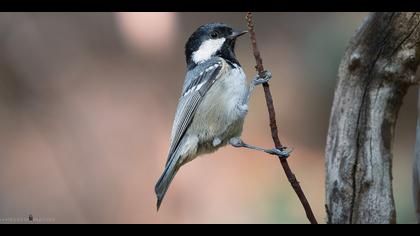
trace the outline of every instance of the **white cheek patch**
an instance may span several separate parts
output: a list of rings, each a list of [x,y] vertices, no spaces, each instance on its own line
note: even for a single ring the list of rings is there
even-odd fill
[[[225,41],[225,38],[221,38],[219,39],[210,39],[203,42],[200,46],[198,50],[193,53],[192,58],[194,62],[198,64],[199,63],[206,60],[210,59],[217,51],[221,49],[222,46]]]

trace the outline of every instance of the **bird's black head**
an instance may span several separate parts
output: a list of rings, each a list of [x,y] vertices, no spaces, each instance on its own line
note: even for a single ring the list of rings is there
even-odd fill
[[[236,38],[246,33],[248,31],[238,31],[234,30],[230,27],[225,24],[221,23],[212,23],[200,26],[190,37],[187,42],[185,46],[185,52],[186,60],[188,68],[192,68],[199,63],[207,60],[214,56],[218,56],[237,64],[239,64],[236,58],[234,51],[235,44]]]

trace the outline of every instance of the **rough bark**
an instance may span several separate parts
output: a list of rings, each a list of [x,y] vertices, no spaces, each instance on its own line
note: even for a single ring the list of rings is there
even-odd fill
[[[373,13],[368,16],[352,38],[339,67],[338,80],[330,120],[326,151],[326,203],[328,219],[328,223],[396,223],[396,214],[392,190],[392,150],[395,126],[399,110],[404,96],[409,86],[418,83],[415,75],[420,59],[419,47],[420,39],[420,13]]]
[[[413,196],[415,208],[417,219],[417,223],[420,224],[420,89],[419,87],[418,98],[418,108],[417,127],[416,132],[417,134],[416,141],[415,156],[413,168]]]

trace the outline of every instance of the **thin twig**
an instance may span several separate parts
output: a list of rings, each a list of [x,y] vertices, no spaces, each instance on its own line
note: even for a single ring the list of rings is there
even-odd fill
[[[307,217],[311,224],[317,224],[316,219],[301,187],[298,181],[290,168],[286,159],[279,156],[279,159],[286,175],[291,185],[296,193],[304,208],[306,213]],[[275,111],[272,97],[270,89],[268,83],[264,83],[263,86],[267,106],[269,115],[271,132],[274,143],[276,148],[280,149],[284,149],[284,147],[281,143],[278,134],[278,130],[276,122]],[[260,53],[257,46],[256,36],[252,19],[252,13],[248,12],[246,16],[247,24],[250,37],[252,44],[253,51],[256,61],[256,65],[255,67],[260,77],[264,76],[264,70]]]

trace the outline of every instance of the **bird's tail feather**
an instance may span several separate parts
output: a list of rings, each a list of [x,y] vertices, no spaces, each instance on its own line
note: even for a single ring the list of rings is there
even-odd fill
[[[160,206],[165,195],[169,187],[169,186],[177,172],[179,168],[178,168],[176,164],[176,160],[171,160],[166,166],[164,171],[160,178],[159,179],[155,187],[155,191],[157,198],[157,210],[159,210]]]

